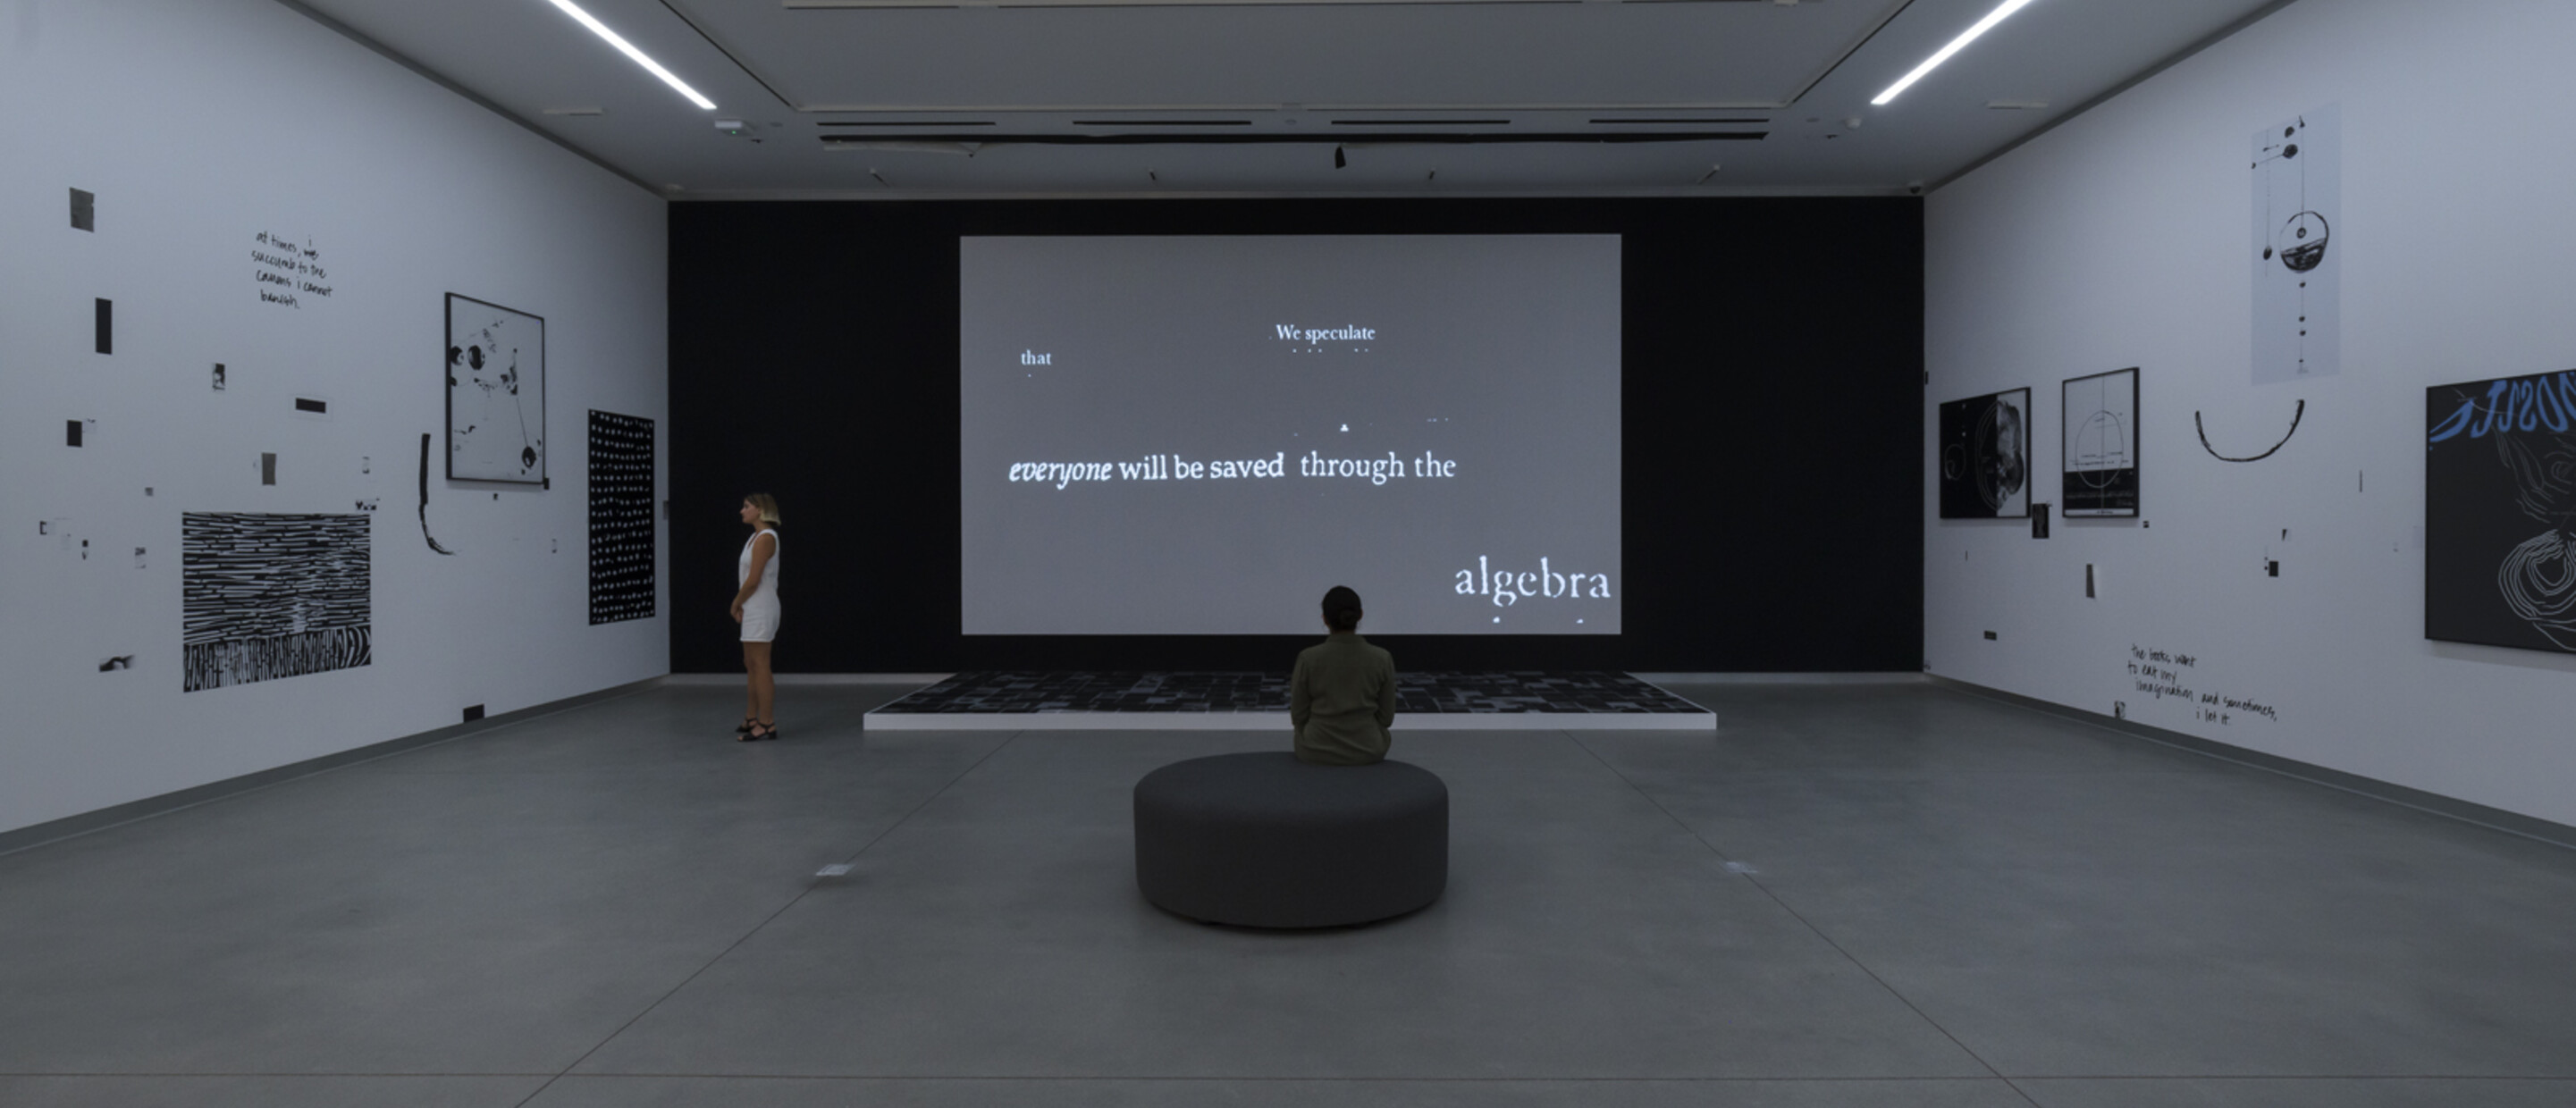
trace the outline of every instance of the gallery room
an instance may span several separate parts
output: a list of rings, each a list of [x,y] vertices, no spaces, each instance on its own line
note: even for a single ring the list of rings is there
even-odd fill
[[[2350,1108],[2576,1104],[2576,311],[2567,58],[2576,4],[2524,0],[0,0],[0,1106],[1401,1105]]]

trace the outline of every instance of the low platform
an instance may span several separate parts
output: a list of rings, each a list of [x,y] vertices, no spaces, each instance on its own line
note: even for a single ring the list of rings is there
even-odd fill
[[[959,673],[865,714],[863,726],[871,730],[1288,730],[1287,673],[1033,672],[985,671]],[[1434,672],[1400,674],[1395,730],[1716,730],[1714,713],[1629,674],[1605,672]]]

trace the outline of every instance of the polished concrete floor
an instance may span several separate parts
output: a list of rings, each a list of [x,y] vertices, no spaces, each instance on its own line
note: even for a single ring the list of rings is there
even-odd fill
[[[0,1105],[243,1106],[939,1105],[2316,1106],[2576,1105],[2576,853],[1926,685],[1678,688],[1722,714],[1719,734],[1452,732],[1399,737],[1398,756],[1439,772],[1453,789],[1452,886],[1433,908],[1374,928],[1284,935],[1193,925],[1144,905],[1132,885],[1127,790],[1164,761],[1277,744],[1242,733],[860,733],[859,715],[900,688],[790,687],[778,743],[729,742],[739,694],[703,686],[663,687],[0,858]]]

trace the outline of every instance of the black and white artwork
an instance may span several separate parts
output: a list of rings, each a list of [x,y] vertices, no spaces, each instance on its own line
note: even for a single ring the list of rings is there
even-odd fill
[[[2339,108],[2330,105],[2257,132],[2253,138],[2252,183],[2253,241],[2248,252],[2254,263],[2253,314],[2253,382],[2263,384],[2332,375],[2339,371],[2339,277],[2342,248],[2334,241],[2341,230]]]
[[[656,566],[653,511],[655,426],[651,419],[593,410],[588,419],[590,621],[593,625],[654,617]]]
[[[2138,369],[2131,368],[2066,380],[2061,384],[2061,489],[2058,511],[2066,517],[2137,516],[2140,508],[2140,477],[2138,453]]]
[[[450,479],[543,484],[546,478],[544,319],[526,313],[452,293],[447,295],[446,363],[448,452],[447,475]]]
[[[2031,389],[2025,388],[1943,403],[1939,409],[1939,472],[1940,518],[2021,518],[2030,514],[2029,420]]]
[[[2428,438],[2425,543],[2425,636],[2431,639],[2576,653],[2576,369],[2557,373],[2432,387],[2427,394]]]
[[[424,538],[429,548],[439,555],[453,556],[456,552],[443,546],[430,531],[426,515],[429,499],[430,452],[433,436],[429,433],[422,433],[421,438],[418,478],[418,517]]]
[[[369,665],[371,661],[371,516],[354,514],[186,513],[182,515],[183,691],[191,692]]]

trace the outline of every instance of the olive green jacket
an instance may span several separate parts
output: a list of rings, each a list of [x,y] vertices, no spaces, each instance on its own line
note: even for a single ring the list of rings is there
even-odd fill
[[[1383,760],[1392,740],[1389,732],[1396,706],[1396,674],[1389,651],[1371,645],[1355,632],[1334,632],[1324,642],[1301,651],[1290,679],[1290,716],[1295,729],[1294,752],[1301,761],[1327,765],[1365,765]]]

